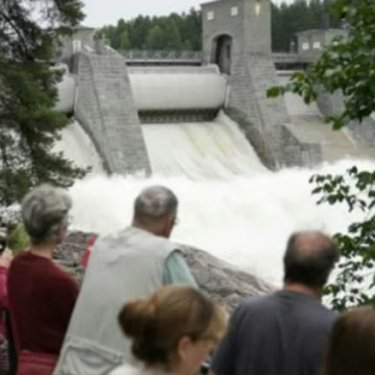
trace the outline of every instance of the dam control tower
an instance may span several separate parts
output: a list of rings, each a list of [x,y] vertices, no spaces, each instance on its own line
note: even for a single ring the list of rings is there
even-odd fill
[[[221,72],[228,76],[230,91],[226,111],[228,115],[242,127],[256,151],[266,165],[273,169],[281,166],[304,165],[311,165],[320,161],[319,145],[300,142],[289,130],[285,125],[290,122],[283,98],[270,99],[265,96],[268,88],[279,83],[272,56],[271,45],[271,0],[219,0],[202,4],[203,42],[203,59],[205,64],[217,64]]]

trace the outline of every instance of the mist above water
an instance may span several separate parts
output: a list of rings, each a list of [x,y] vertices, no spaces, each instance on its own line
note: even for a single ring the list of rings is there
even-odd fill
[[[282,257],[288,236],[294,231],[305,229],[321,230],[331,234],[345,230],[352,221],[360,218],[361,212],[349,214],[345,206],[316,206],[317,198],[311,195],[313,187],[308,181],[313,173],[342,173],[354,164],[363,169],[374,170],[375,162],[352,160],[346,160],[314,169],[287,169],[272,173],[263,167],[235,124],[228,124],[224,117],[219,117],[216,123],[192,124],[180,129],[173,125],[160,125],[144,130],[153,168],[156,174],[151,178],[139,176],[105,176],[101,162],[88,136],[76,122],[64,130],[62,140],[55,148],[82,167],[93,165],[93,172],[82,181],[78,181],[71,189],[73,200],[73,228],[96,232],[103,235],[115,232],[131,223],[134,199],[145,186],[160,184],[170,187],[179,197],[179,222],[172,234],[172,240],[207,250],[212,254],[276,284],[280,284],[282,275]]]
[[[120,230],[131,222],[133,201],[141,189],[149,185],[160,184],[170,187],[178,196],[180,201],[179,214],[179,224],[172,234],[172,239],[176,242],[192,245],[205,250],[245,270],[256,274],[276,284],[281,283],[282,265],[282,257],[287,239],[292,231],[304,229],[317,229],[332,234],[338,231],[344,231],[352,220],[360,217],[360,213],[348,214],[345,207],[316,206],[317,197],[312,197],[310,193],[313,187],[307,182],[313,173],[341,173],[355,163],[361,168],[374,169],[375,162],[345,160],[332,165],[325,166],[318,170],[296,169],[286,169],[276,173],[263,172],[250,176],[233,178],[225,181],[192,181],[185,177],[166,178],[157,176],[148,179],[140,177],[107,177],[97,175],[76,183],[71,190],[74,201],[73,209],[74,227],[81,229],[106,234]]]

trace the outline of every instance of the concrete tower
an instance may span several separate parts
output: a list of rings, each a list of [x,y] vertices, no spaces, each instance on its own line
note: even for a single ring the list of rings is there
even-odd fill
[[[202,4],[203,30],[203,46],[205,61],[207,63],[219,62],[220,58],[225,58],[219,52],[231,44],[231,49],[230,53],[234,63],[238,58],[242,58],[243,54],[259,54],[270,55],[271,49],[270,0],[219,0],[213,2]]]
[[[283,98],[275,99],[268,99],[265,94],[268,88],[279,83],[271,54],[271,0],[219,0],[202,5],[203,29],[203,44],[204,62],[217,64],[223,74],[228,74],[230,89],[227,112],[233,119],[241,125],[253,146],[265,164],[272,168],[284,165],[308,164],[312,162],[309,146],[298,141],[285,125],[290,121]]]

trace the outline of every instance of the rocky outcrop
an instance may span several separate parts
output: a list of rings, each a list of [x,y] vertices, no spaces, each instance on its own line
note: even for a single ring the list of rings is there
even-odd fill
[[[205,291],[209,295],[215,300],[227,306],[228,310],[232,311],[238,304],[246,298],[272,292],[275,288],[263,280],[255,276],[245,272],[230,264],[202,250],[182,245],[182,250],[184,255],[201,290]]]
[[[275,289],[274,287],[263,280],[255,276],[245,272],[230,264],[204,251],[184,245],[180,245],[184,256],[201,290],[205,292],[215,300],[223,304],[231,311],[244,299],[248,297],[260,295],[271,292]],[[96,234],[77,232],[69,234],[65,244],[60,247],[55,253],[55,260],[71,270],[79,280],[82,276],[82,270],[80,266],[80,261],[88,239]]]

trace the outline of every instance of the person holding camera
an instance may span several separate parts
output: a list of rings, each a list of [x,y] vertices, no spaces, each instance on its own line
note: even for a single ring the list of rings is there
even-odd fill
[[[7,299],[7,287],[8,271],[13,258],[12,252],[7,246],[7,227],[0,217],[0,373],[7,373],[9,370],[8,345],[8,340],[6,326],[6,316],[8,308]]]

